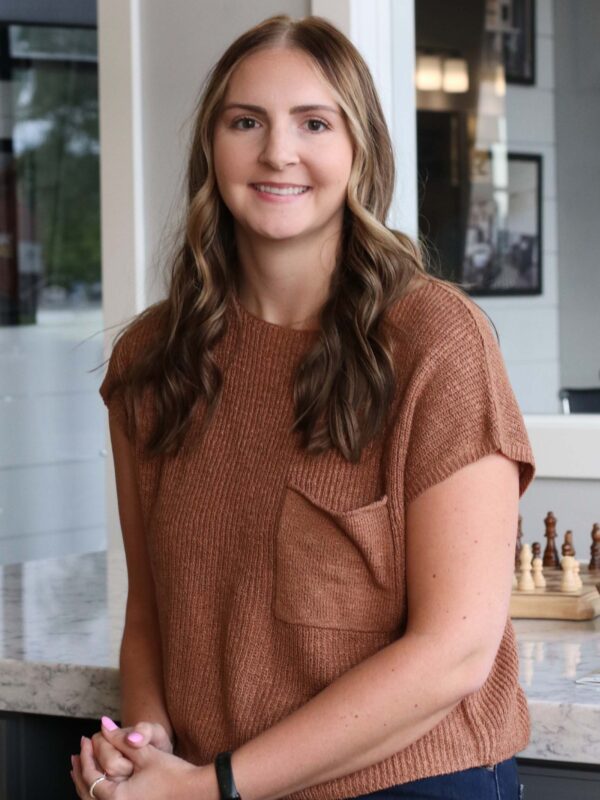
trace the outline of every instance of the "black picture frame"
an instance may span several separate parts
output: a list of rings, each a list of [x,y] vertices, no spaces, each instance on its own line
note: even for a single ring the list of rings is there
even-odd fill
[[[535,62],[536,58],[535,47],[535,0],[496,0],[502,4],[503,21],[502,44],[502,49],[506,81],[510,84],[529,85],[534,85],[536,81],[536,75]]]
[[[543,290],[542,278],[543,232],[542,226],[543,172],[543,156],[535,153],[507,153],[508,180],[505,193],[492,179],[492,155],[490,151],[475,151],[472,168],[471,194],[461,279],[462,286],[474,296],[540,295]],[[503,201],[506,205],[507,215],[499,214],[499,205]]]

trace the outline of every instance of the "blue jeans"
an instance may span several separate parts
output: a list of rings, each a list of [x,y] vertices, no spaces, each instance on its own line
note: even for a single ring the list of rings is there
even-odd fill
[[[391,787],[361,796],[354,800],[520,800],[524,797],[523,788],[519,782],[516,760],[514,757],[490,767],[477,767],[439,776],[430,777]]]

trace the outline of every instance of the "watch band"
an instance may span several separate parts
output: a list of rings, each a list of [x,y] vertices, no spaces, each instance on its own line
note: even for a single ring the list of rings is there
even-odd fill
[[[232,753],[229,750],[218,754],[215,759],[215,767],[220,797],[221,800],[242,800],[235,784],[231,764],[231,757]]]

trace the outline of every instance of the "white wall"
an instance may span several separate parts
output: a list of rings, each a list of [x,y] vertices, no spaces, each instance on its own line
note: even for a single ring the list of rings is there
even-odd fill
[[[558,261],[555,110],[554,37],[553,0],[536,0],[536,84],[532,86],[508,85],[506,99],[508,146],[509,152],[526,153],[541,153],[543,157],[542,254],[543,292],[540,296],[477,298],[477,302],[490,315],[498,331],[502,350],[516,395],[524,413],[558,413],[560,409],[557,393],[560,387]]]
[[[561,267],[559,274],[561,377],[564,386],[600,386],[600,280],[600,159],[599,154],[600,114],[600,3],[596,0],[577,0],[576,4],[562,1],[555,3],[557,180],[560,203],[558,209],[559,255]]]

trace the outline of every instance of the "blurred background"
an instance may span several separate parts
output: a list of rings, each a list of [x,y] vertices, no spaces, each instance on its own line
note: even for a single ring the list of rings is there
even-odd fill
[[[100,165],[97,34],[94,4],[87,4],[89,13],[68,17],[70,24],[50,24],[47,17],[23,6],[4,14],[0,26],[0,563],[10,563],[57,554],[98,550],[106,546],[104,474],[105,439],[103,410],[96,399],[100,373],[89,370],[102,361],[102,294],[100,228]]]

